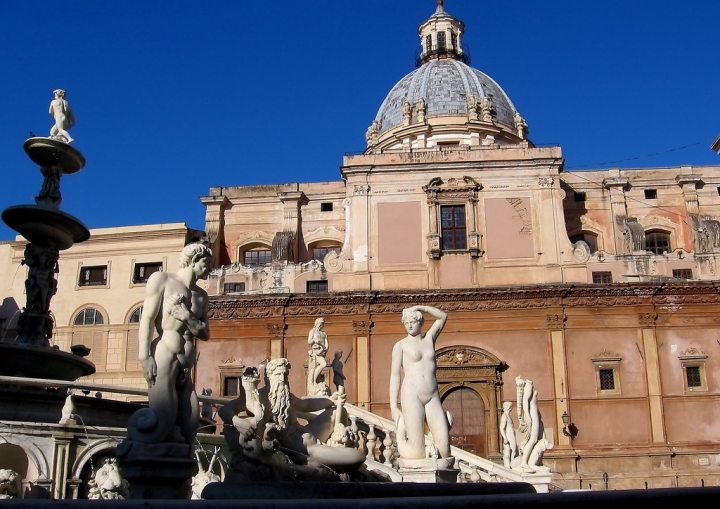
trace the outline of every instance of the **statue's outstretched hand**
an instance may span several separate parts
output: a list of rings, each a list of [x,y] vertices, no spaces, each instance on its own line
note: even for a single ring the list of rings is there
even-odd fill
[[[151,387],[154,385],[157,375],[157,365],[155,359],[152,357],[147,357],[149,358],[140,361],[143,371],[144,376],[149,386]]]

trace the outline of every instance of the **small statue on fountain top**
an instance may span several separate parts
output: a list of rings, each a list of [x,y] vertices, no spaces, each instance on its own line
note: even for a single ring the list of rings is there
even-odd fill
[[[51,129],[50,134],[50,138],[65,142],[69,144],[74,141],[67,131],[73,127],[75,123],[75,118],[68,102],[65,98],[65,91],[61,89],[53,90],[54,98],[49,107],[49,114],[54,117],[55,123]]]

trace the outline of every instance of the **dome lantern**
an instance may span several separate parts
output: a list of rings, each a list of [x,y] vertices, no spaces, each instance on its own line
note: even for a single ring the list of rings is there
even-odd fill
[[[433,59],[450,58],[462,61],[466,64],[470,64],[470,56],[468,51],[463,47],[461,38],[464,31],[464,23],[458,19],[453,17],[444,10],[444,0],[437,0],[437,7],[435,13],[418,27],[418,31],[421,41],[421,46],[416,61],[416,68]]]

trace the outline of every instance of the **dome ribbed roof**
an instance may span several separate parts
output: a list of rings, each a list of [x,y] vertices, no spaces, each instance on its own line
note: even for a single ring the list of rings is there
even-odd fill
[[[446,58],[428,62],[407,75],[396,84],[382,104],[375,119],[379,122],[379,132],[383,133],[403,123],[403,102],[414,104],[423,97],[427,106],[426,118],[446,116],[468,115],[467,99],[470,94],[477,100],[483,97],[489,97],[492,101],[496,121],[512,128],[515,126],[514,117],[516,111],[511,101],[499,85],[484,73],[465,64],[458,60]]]

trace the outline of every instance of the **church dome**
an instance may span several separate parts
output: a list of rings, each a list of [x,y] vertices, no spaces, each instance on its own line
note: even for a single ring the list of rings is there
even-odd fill
[[[376,116],[381,134],[403,123],[403,104],[407,102],[414,105],[422,98],[426,103],[426,118],[446,116],[468,116],[468,101],[474,98],[479,101],[483,97],[489,98],[493,106],[496,121],[514,129],[515,123],[514,118],[516,111],[509,98],[498,84],[484,73],[467,65],[459,60],[447,58],[430,61],[408,74],[395,85],[382,104]]]
[[[464,23],[446,12],[443,0],[437,0],[436,12],[417,28],[421,43],[416,60],[416,69],[405,76],[394,86],[383,102],[374,120],[366,132],[367,152],[447,147],[454,145],[491,147],[513,145],[529,146],[527,123],[517,111],[508,96],[494,80],[479,70],[470,67],[470,57],[467,49],[462,43]]]

